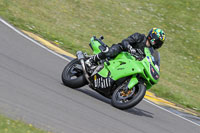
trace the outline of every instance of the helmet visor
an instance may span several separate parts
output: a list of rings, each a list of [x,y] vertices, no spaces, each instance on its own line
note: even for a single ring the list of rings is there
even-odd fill
[[[156,43],[155,39],[152,39],[151,38],[150,43],[152,46],[156,44]]]
[[[162,46],[163,42],[158,39],[158,37],[153,36],[155,37],[153,39],[150,35],[148,38],[148,39],[150,43],[150,45],[154,47],[156,49],[160,48]],[[155,39],[156,37],[157,39]]]

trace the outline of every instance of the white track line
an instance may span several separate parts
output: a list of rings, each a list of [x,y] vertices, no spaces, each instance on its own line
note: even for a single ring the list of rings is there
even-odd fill
[[[142,99],[145,101],[161,109],[162,110],[163,110],[178,117],[183,119],[189,122],[191,122],[191,123],[196,125],[200,127],[200,125],[188,119],[186,119],[186,118],[181,116],[166,109],[156,104],[155,104],[152,102],[146,99]]]
[[[6,22],[6,21],[1,18],[0,17],[0,21],[7,26],[22,36],[27,39],[41,47],[55,55],[69,62],[70,62],[70,60],[64,57],[59,54],[58,54],[55,52],[47,48],[33,39],[29,37],[23,33],[18,30],[10,24]],[[187,121],[200,127],[200,125],[196,123],[181,116],[170,111],[155,104],[151,102],[146,99],[142,99],[145,101],[161,109],[162,110],[163,110],[170,113],[171,114],[172,114]]]
[[[18,30],[14,27],[1,18],[0,17],[0,21],[7,26],[22,36],[27,39],[41,47],[50,52],[53,54],[54,54],[67,61],[70,62],[70,60],[64,57],[59,54],[58,54],[55,52],[49,49],[43,45],[31,38],[20,31]]]

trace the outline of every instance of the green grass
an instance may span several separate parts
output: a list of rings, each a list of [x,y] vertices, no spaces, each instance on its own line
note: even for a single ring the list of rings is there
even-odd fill
[[[15,120],[11,120],[1,115],[0,116],[0,133],[47,133],[47,132],[37,129],[36,128],[31,125],[33,124],[24,124],[23,122]],[[48,133],[50,133],[49,131]]]
[[[199,11],[200,2],[193,0],[178,0],[174,1],[170,0],[142,0],[78,0],[0,0],[0,15],[15,26],[19,28],[33,32],[49,40],[58,44],[58,46],[74,54],[78,49],[92,53],[88,45],[90,38],[94,35],[99,36],[104,35],[106,43],[110,45],[119,42],[133,33],[138,32],[147,34],[152,27],[158,27],[164,30],[167,38],[164,46],[159,50],[161,54],[161,75],[160,82],[155,86],[152,89],[157,95],[176,103],[200,112],[200,55],[199,57],[200,49],[200,9]]]

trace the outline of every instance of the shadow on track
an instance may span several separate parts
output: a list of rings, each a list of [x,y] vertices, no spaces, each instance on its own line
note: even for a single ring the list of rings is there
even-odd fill
[[[85,88],[80,88],[82,89],[76,89],[79,91],[94,98],[99,100],[105,103],[110,104],[111,104],[111,100],[102,96],[96,92]],[[123,111],[134,115],[143,116],[151,118],[153,118],[153,116],[154,114],[150,112],[134,107],[133,108],[125,110],[121,110]]]
[[[125,111],[125,112],[136,115],[141,116],[150,117],[148,118],[153,118],[153,116],[154,114],[150,112],[144,110],[134,107],[133,108],[126,110]]]

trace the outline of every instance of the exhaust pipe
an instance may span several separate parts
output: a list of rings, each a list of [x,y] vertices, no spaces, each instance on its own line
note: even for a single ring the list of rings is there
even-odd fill
[[[78,61],[79,59],[84,73],[84,75],[89,84],[90,84],[89,77],[89,75],[88,75],[85,67],[84,56],[82,52],[83,51],[77,51],[76,55],[78,59]]]

